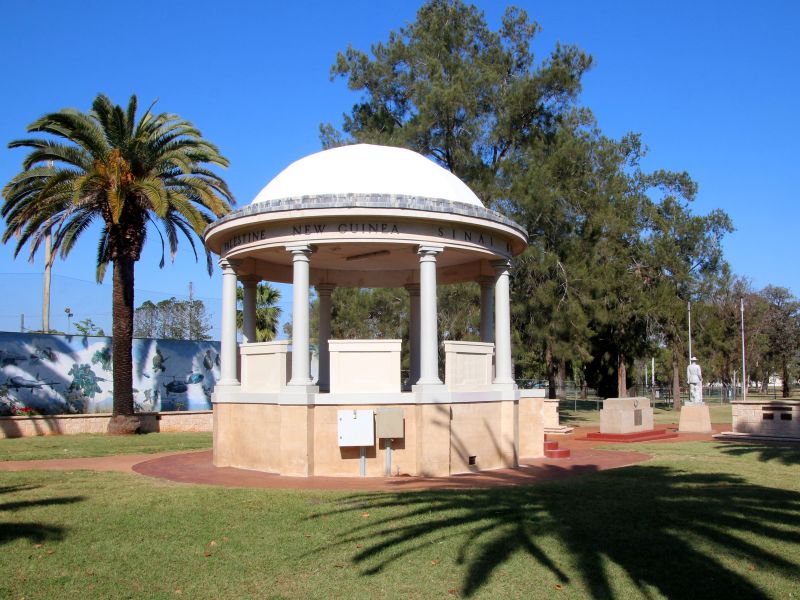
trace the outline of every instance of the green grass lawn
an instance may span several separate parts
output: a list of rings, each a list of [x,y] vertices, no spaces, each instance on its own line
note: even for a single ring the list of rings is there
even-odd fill
[[[0,439],[0,460],[34,460],[60,458],[94,457],[121,454],[152,453],[210,448],[212,444],[212,433],[153,433],[128,436],[111,436],[99,434],[67,435],[4,439]]]
[[[800,598],[800,448],[697,442],[624,446],[624,450],[642,449],[655,454],[654,460],[636,466],[527,487],[484,490],[399,493],[357,493],[229,489],[176,484],[135,475],[79,471],[0,473],[0,598],[455,598]]]
[[[595,407],[595,402],[579,401],[577,410],[572,409],[572,404],[565,402],[561,402],[560,421],[561,425],[584,426],[599,426],[600,418],[600,411]],[[732,425],[731,404],[709,404],[711,422]],[[654,407],[654,425],[662,425],[679,422],[680,416],[679,411],[656,407]],[[598,406],[602,409],[602,400]]]

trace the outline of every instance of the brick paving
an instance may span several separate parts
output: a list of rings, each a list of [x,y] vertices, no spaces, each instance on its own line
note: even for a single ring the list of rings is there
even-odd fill
[[[524,485],[634,464],[648,459],[649,455],[638,452],[623,452],[586,449],[575,451],[569,459],[523,459],[518,469],[502,469],[443,477],[392,477],[386,478],[364,477],[289,477],[249,470],[226,467],[213,467],[211,451],[195,452],[152,459],[134,465],[133,470],[141,474],[179,482],[254,488],[395,491],[431,489],[458,489],[516,485]]]

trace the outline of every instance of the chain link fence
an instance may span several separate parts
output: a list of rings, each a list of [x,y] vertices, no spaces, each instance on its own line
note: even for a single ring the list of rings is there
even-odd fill
[[[596,389],[580,386],[568,381],[565,385],[556,388],[556,396],[559,400],[559,406],[566,409],[577,410],[601,410],[604,398],[598,394]],[[650,398],[653,407],[664,408],[671,408],[673,404],[673,391],[671,386],[633,386],[628,388],[627,393],[629,397],[637,396]],[[711,404],[719,404],[728,403],[742,399],[740,387],[735,390],[730,386],[712,385],[703,388],[703,397],[705,402]],[[518,386],[522,389],[544,389],[546,395],[549,390],[547,380],[526,380],[517,380]],[[681,387],[681,401],[685,402],[689,397],[688,389]],[[780,390],[772,391],[773,395],[780,396]],[[748,397],[754,396],[754,392],[748,392]]]

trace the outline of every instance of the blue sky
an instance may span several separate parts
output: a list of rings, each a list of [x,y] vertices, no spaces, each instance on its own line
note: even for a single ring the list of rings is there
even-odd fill
[[[322,121],[337,124],[357,99],[342,80],[329,81],[329,70],[337,52],[350,44],[363,50],[414,18],[419,2],[168,2],[134,2],[0,0],[0,68],[5,85],[0,100],[0,143],[24,136],[26,125],[44,113],[64,107],[87,109],[96,93],[103,92],[122,105],[135,92],[143,105],[158,98],[158,110],[175,112],[195,123],[232,162],[224,174],[241,206],[247,204],[267,182],[292,161],[319,149],[318,126]],[[719,206],[730,214],[737,230],[725,240],[726,256],[736,273],[750,278],[755,288],[775,283],[800,294],[800,271],[796,262],[800,211],[797,189],[797,161],[800,36],[796,35],[799,2],[674,2],[664,3],[568,1],[544,3],[517,1],[543,28],[533,47],[539,58],[549,53],[556,41],[578,45],[593,56],[596,64],[585,78],[581,103],[593,110],[605,134],[617,137],[629,131],[641,132],[650,152],[643,166],[688,171],[701,187],[693,211],[703,214]],[[51,326],[65,328],[62,305],[72,307],[76,319],[94,316],[107,327],[110,320],[110,287],[92,285],[97,235],[90,231],[67,260],[56,262]],[[153,238],[136,271],[137,289],[153,291],[153,297],[184,296],[191,280],[196,294],[213,305],[220,295],[220,272],[209,278],[202,264],[196,264],[186,243],[173,264],[158,270],[158,242]],[[0,329],[17,328],[23,311],[31,327],[37,326],[41,293],[41,259],[31,266],[23,257],[13,260],[11,245],[0,246],[0,285],[15,292],[0,297]],[[24,151],[0,149],[0,179],[4,184],[19,170]],[[491,25],[497,27],[505,3],[479,1]]]

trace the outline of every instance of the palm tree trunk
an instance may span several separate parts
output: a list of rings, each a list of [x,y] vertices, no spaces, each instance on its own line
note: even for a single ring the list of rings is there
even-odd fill
[[[620,353],[618,356],[617,381],[617,397],[622,398],[627,397],[627,369],[624,354]]]
[[[134,312],[134,260],[120,252],[113,264],[112,318],[113,394],[113,415],[108,429],[109,433],[126,434],[137,432],[139,426],[139,420],[134,414],[132,383],[133,370],[132,363],[133,318]]]

